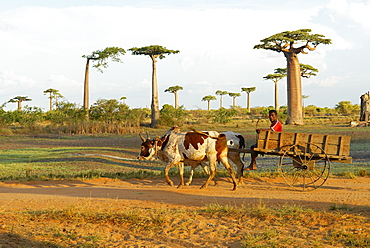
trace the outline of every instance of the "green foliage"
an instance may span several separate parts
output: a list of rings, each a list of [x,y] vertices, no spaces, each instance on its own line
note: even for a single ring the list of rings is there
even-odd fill
[[[183,105],[179,106],[176,110],[172,105],[166,104],[165,103],[160,111],[160,113],[159,124],[162,125],[167,126],[171,126],[175,125],[182,126],[185,117],[188,115]]]
[[[223,124],[227,123],[231,121],[231,117],[235,116],[236,112],[236,110],[232,108],[233,109],[220,108],[219,110],[215,111],[214,116],[213,122],[215,123],[219,123]]]
[[[109,67],[107,61],[110,57],[112,61],[117,62],[122,62],[120,58],[120,56],[125,54],[126,52],[123,48],[115,47],[108,47],[103,50],[99,50],[93,51],[91,55],[83,55],[82,57],[87,59],[96,61],[96,64],[92,66],[96,68],[101,72],[103,72],[101,68],[101,67],[105,68]]]
[[[241,89],[242,93],[243,91],[247,93],[248,94],[255,91],[256,89],[256,87],[242,87]]]
[[[337,104],[336,103],[335,109],[339,114],[346,115],[352,115],[354,114],[359,115],[360,111],[360,106],[357,104],[353,104],[349,101],[342,101]]]
[[[51,123],[55,125],[69,123],[77,123],[82,122],[85,118],[86,114],[84,109],[82,108],[77,107],[76,103],[71,103],[66,101],[62,101],[57,103],[57,109],[52,111],[49,111],[46,113],[45,120],[50,121]]]
[[[170,50],[164,47],[157,45],[149,45],[151,46],[139,47],[141,48],[134,47],[128,50],[132,52],[132,55],[147,55],[151,57],[153,59],[157,58],[161,59],[165,58],[165,55],[174,54],[176,54],[180,52],[179,50]]]
[[[206,95],[208,96],[204,96],[202,99],[202,101],[206,101],[217,100],[215,96],[211,95]]]
[[[129,106],[125,104],[117,102],[119,101],[115,99],[106,100],[108,99],[100,99],[90,107],[90,111],[89,115],[92,120],[96,120],[105,121],[108,123],[115,121],[121,121],[125,119],[128,114],[129,110]]]
[[[324,39],[325,36],[320,34],[310,34],[311,29],[301,29],[294,31],[287,31],[275,34],[265,39],[261,40],[262,44],[255,45],[253,49],[263,49],[270,50],[278,52],[284,52],[288,51],[296,53],[304,52],[304,48],[305,49],[311,50],[315,48],[320,44],[331,44],[331,39]],[[295,48],[295,46],[299,46],[299,49]]]
[[[175,85],[177,86],[172,86],[166,89],[164,92],[176,93],[177,92],[180,90],[183,90],[183,87],[181,86]]]

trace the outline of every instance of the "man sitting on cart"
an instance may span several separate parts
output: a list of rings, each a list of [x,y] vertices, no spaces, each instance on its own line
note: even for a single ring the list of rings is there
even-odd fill
[[[277,119],[277,111],[275,110],[270,110],[269,113],[269,119],[271,123],[270,128],[268,129],[256,129],[256,133],[260,133],[260,131],[267,131],[271,130],[277,132],[282,132],[282,126],[281,122]],[[251,151],[252,149],[251,156],[251,161],[250,165],[246,168],[243,170],[257,170],[256,161],[258,154],[258,152],[255,152],[254,149],[255,148],[258,146],[256,144],[251,146]]]

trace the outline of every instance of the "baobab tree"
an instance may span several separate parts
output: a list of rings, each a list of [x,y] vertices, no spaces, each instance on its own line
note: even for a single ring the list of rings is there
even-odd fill
[[[99,50],[93,51],[91,55],[84,55],[81,57],[86,58],[87,62],[86,63],[85,74],[84,87],[83,106],[87,113],[88,115],[89,103],[89,68],[90,60],[97,62],[92,66],[95,67],[99,72],[103,73],[103,71],[101,67],[105,68],[109,67],[107,61],[110,57],[112,61],[117,62],[122,62],[120,58],[120,56],[125,54],[126,52],[123,48],[113,47],[108,47],[103,50]]]
[[[298,58],[298,53],[306,54],[310,51],[314,51],[319,44],[331,44],[331,39],[325,39],[323,35],[319,34],[310,34],[311,29],[301,29],[294,31],[287,31],[275,34],[260,41],[263,43],[254,46],[254,49],[260,49],[271,50],[279,53],[283,52],[287,62],[287,79],[288,115],[287,124],[293,124],[300,125],[304,124],[302,110],[302,90],[301,79],[300,64]]]
[[[164,47],[157,45],[153,45],[149,46],[139,48],[135,47],[134,47],[128,50],[132,52],[132,55],[146,55],[150,57],[152,61],[152,92],[151,115],[151,127],[156,127],[159,119],[159,107],[158,92],[158,88],[156,72],[156,68],[157,58],[161,59],[165,58],[165,55],[176,54],[180,52],[179,50],[170,50]]]
[[[316,76],[318,71],[318,69],[313,67],[310,65],[304,64],[300,64],[300,71],[301,77],[308,78],[310,78],[312,76]]]
[[[223,95],[227,95],[229,93],[226,91],[217,90],[215,93],[216,95],[220,95],[220,108],[222,108],[222,97]]]
[[[207,102],[208,108],[208,112],[210,109],[210,101],[212,100],[216,100],[217,98],[216,97],[211,95],[206,95],[208,96],[204,96],[202,99],[202,101],[207,101],[208,103]]]
[[[256,87],[248,87],[244,88],[241,88],[242,93],[243,91],[247,93],[247,110],[249,114],[250,112],[250,93],[255,91],[256,89]]]
[[[285,73],[281,71],[284,71],[284,69],[280,68],[276,68],[273,74],[269,74],[266,76],[262,78],[266,80],[271,80],[274,82],[274,86],[275,106],[275,110],[278,111],[279,109],[279,105],[278,88],[278,83],[282,78],[286,77],[286,70],[285,68]]]
[[[48,89],[42,92],[45,94],[43,95],[48,94],[49,94],[49,108],[50,112],[52,110],[53,100],[54,98],[55,100],[55,105],[57,105],[57,100],[58,98],[62,98],[63,96],[58,92],[60,91],[55,89],[49,88],[51,89]]]
[[[177,86],[172,86],[166,89],[164,92],[169,92],[174,94],[175,100],[175,106],[174,106],[176,110],[178,107],[178,92],[179,90],[183,90],[183,87],[181,86],[175,85]]]
[[[242,95],[239,93],[233,93],[229,92],[229,94],[228,92],[229,96],[233,98],[233,106],[235,109],[236,105],[236,97],[240,97]]]
[[[8,101],[9,103],[13,103],[16,102],[18,106],[17,105],[17,109],[18,111],[22,111],[22,102],[25,101],[32,101],[32,99],[30,99],[26,96],[17,96],[13,98]]]
[[[125,104],[125,99],[126,101],[127,97],[123,96],[119,99],[122,100],[123,104]]]
[[[274,74],[268,74],[267,76],[263,77],[265,80],[269,80],[268,79],[273,81],[275,85],[275,109],[277,110],[279,109],[278,98],[278,82],[287,75],[287,68],[277,68],[274,70]],[[304,64],[300,64],[300,71],[301,77],[308,78],[312,76],[316,76],[318,71],[319,70],[310,65]]]

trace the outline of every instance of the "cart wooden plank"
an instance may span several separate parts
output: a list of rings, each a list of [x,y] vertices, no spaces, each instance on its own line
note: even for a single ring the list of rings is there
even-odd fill
[[[332,135],[320,134],[304,133],[284,132],[262,131],[258,134],[257,147],[253,150],[268,155],[276,155],[281,156],[285,154],[293,156],[307,156],[315,154],[314,159],[321,159],[327,156],[331,160],[337,162],[348,163],[352,163],[352,159],[350,156],[350,136],[340,135]],[[250,153],[253,151],[249,149],[243,149],[229,148],[229,151],[244,153]],[[294,151],[291,151],[293,144],[294,146]]]

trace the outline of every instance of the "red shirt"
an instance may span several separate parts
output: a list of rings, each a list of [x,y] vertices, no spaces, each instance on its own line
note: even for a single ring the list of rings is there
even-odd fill
[[[272,131],[281,132],[283,131],[281,122],[277,120],[271,123],[270,128]]]

